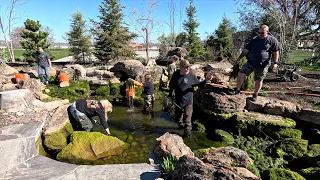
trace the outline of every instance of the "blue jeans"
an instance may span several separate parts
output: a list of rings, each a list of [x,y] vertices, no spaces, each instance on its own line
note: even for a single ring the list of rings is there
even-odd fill
[[[44,67],[38,66],[38,74],[41,82],[43,83],[50,80],[48,79],[50,78],[49,75],[49,67]],[[43,74],[42,76],[43,70],[45,70],[46,77],[46,81],[44,81]]]

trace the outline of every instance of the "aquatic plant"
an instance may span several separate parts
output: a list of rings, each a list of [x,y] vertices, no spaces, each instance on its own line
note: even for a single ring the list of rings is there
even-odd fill
[[[166,176],[170,179],[171,176],[176,167],[178,162],[178,158],[170,154],[165,157],[163,157],[163,159],[161,163],[161,173],[165,176]]]

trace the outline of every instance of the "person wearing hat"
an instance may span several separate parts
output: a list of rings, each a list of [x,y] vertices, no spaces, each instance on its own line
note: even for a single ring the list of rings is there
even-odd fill
[[[109,127],[107,121],[108,118],[107,115],[108,112],[112,112],[112,104],[107,100],[101,100],[99,101],[95,100],[77,99],[71,106],[70,104],[69,110],[70,112],[77,122],[81,127],[83,129],[88,132],[90,132],[93,126],[93,122],[92,117],[94,116],[98,116],[103,127],[104,127],[107,134],[110,135],[110,132]]]
[[[192,124],[191,123],[191,119],[193,111],[193,98],[194,86],[202,87],[208,82],[206,81],[211,81],[212,77],[211,74],[207,76],[206,80],[201,81],[196,77],[197,76],[190,71],[190,64],[188,60],[181,60],[179,64],[181,69],[173,73],[171,80],[169,83],[169,98],[173,99],[172,98],[172,94],[174,90],[175,96],[175,115],[174,119],[178,122],[180,129],[184,129],[184,137],[187,137],[191,135]]]

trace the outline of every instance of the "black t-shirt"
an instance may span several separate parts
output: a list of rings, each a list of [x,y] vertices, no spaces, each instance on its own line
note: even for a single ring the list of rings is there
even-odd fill
[[[48,61],[49,57],[48,53],[44,52],[41,52],[37,51],[36,54],[36,58],[38,66],[45,67],[49,67],[49,63]]]
[[[175,100],[178,105],[182,107],[184,107],[193,103],[193,98],[194,86],[204,86],[206,82],[207,81],[199,81],[197,77],[191,72],[185,75],[181,75],[180,72],[180,70],[177,70],[172,76],[172,78],[169,84],[170,91],[174,90],[175,92]]]
[[[149,95],[153,95],[154,93],[154,85],[150,82],[144,82],[143,85],[144,89],[143,94]]]
[[[105,129],[108,128],[108,124],[106,120],[104,109],[104,108],[99,101],[94,100],[90,100],[80,99],[76,101],[76,109],[81,112],[85,114],[87,117],[91,119],[94,116],[98,116],[102,125],[103,125]]]
[[[276,38],[270,35],[269,35],[264,39],[262,39],[257,36],[252,39],[251,40],[245,47],[245,49],[249,50],[248,59],[248,61],[253,67],[258,68],[263,68],[269,65],[272,53],[280,50],[280,46],[279,43]]]

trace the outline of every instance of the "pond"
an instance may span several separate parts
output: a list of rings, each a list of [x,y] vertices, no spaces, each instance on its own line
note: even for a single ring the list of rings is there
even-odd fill
[[[114,136],[127,143],[130,144],[129,148],[127,149],[121,154],[107,158],[100,162],[101,164],[144,163],[148,163],[148,156],[153,150],[153,148],[156,143],[156,139],[162,135],[167,132],[174,134],[183,135],[183,130],[179,130],[178,124],[173,121],[168,112],[163,112],[160,102],[156,102],[153,114],[142,114],[142,106],[135,107],[134,111],[128,111],[128,107],[122,106],[113,106],[113,112],[108,115],[108,122],[110,129],[111,135]],[[184,143],[188,146],[193,150],[203,149],[213,147],[222,146],[221,143],[212,141],[206,138],[206,134],[202,132],[193,131],[191,137],[184,139]]]

